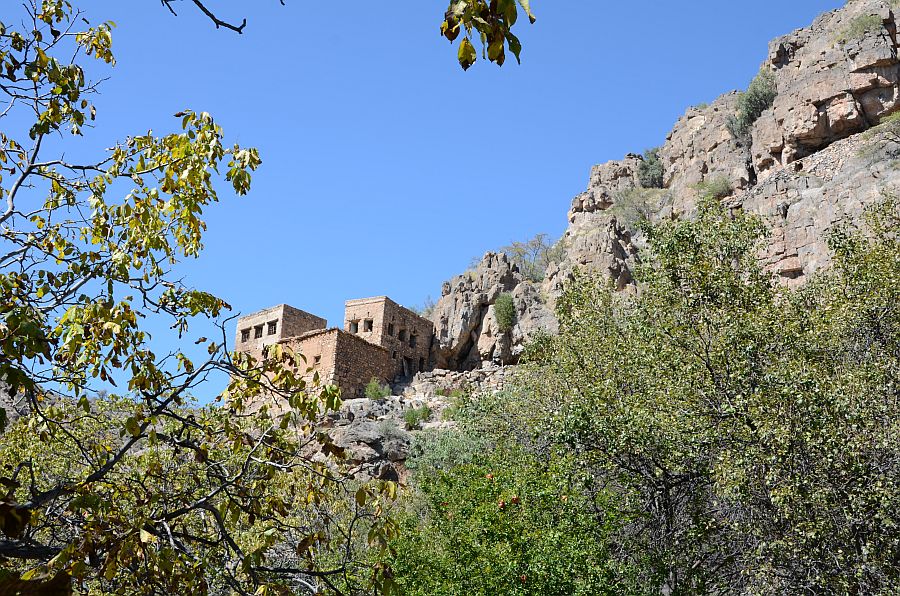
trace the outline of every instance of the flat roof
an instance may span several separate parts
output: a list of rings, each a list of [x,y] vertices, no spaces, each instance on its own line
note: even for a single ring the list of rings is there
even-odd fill
[[[237,321],[241,321],[250,318],[254,318],[259,316],[277,311],[283,311],[288,310],[295,311],[316,319],[326,322],[326,319],[325,319],[307,311],[283,303],[275,306],[259,310],[240,317]]]

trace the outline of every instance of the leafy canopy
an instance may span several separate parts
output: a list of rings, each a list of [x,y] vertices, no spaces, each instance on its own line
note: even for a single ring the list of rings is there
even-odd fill
[[[339,390],[309,380],[303,358],[282,345],[269,350],[259,360],[228,352],[224,339],[208,339],[194,330],[199,325],[225,338],[224,323],[209,324],[230,309],[224,300],[179,280],[172,272],[181,260],[200,256],[204,230],[203,212],[219,200],[219,186],[227,185],[237,195],[245,195],[261,161],[256,149],[228,144],[211,114],[189,110],[179,112],[173,133],[130,135],[93,157],[78,143],[98,114],[94,101],[99,81],[114,64],[111,23],[92,24],[67,0],[27,0],[20,13],[0,22],[0,90],[5,106],[0,115],[0,202],[0,381],[4,413],[17,419],[0,439],[0,557],[0,591],[69,590],[75,581],[89,591],[202,594],[219,591],[295,590],[322,591],[337,584],[382,587],[383,571],[353,564],[358,550],[369,540],[377,550],[392,530],[377,503],[392,496],[394,485],[355,486],[347,479],[340,461],[342,451],[312,430],[327,410],[339,406]],[[168,324],[182,341],[204,346],[208,356],[197,362],[179,348],[161,355],[150,348],[147,320]],[[197,409],[191,395],[216,370],[231,378],[221,406]],[[100,395],[96,389],[117,385],[125,395]]]

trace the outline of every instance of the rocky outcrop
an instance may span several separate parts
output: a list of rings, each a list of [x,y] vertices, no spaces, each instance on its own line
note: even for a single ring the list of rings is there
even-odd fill
[[[842,222],[858,222],[865,208],[878,200],[884,192],[896,192],[900,185],[900,170],[895,166],[900,155],[900,128],[896,125],[884,125],[866,132],[831,144],[828,148],[797,161],[797,169],[779,169],[756,186],[733,199],[732,204],[763,216],[771,231],[761,257],[767,268],[775,272],[789,285],[799,284],[811,274],[829,263],[830,255],[827,244],[829,231]]]
[[[358,479],[403,480],[406,474],[405,463],[415,436],[419,432],[452,427],[455,423],[443,413],[463,394],[478,396],[502,390],[514,372],[515,367],[495,367],[462,372],[439,369],[418,374],[400,386],[394,388],[394,395],[381,399],[358,398],[345,401],[338,410],[330,413],[319,429],[327,434],[333,446],[343,450],[351,474]],[[406,414],[415,410],[417,422],[411,427]],[[309,454],[326,462],[321,452],[318,456]]]
[[[452,397],[461,394],[487,393],[504,390],[516,367],[494,366],[489,366],[484,368],[467,371],[453,371],[441,369],[418,373],[409,381],[397,388],[397,393],[407,398],[429,398]]]
[[[897,110],[900,97],[900,64],[897,53],[897,21],[888,0],[856,0],[848,3],[844,8],[821,15],[811,26],[772,41],[765,67],[774,70],[778,94],[772,107],[754,125],[752,152],[754,168],[760,176],[781,166],[786,166],[835,142],[877,124],[883,116]]]
[[[414,433],[420,430],[445,427],[452,424],[442,420],[442,413],[450,401],[441,395],[424,396],[420,395],[392,396],[377,400],[362,398],[345,401],[339,410],[329,414],[328,420],[322,429],[328,434],[334,446],[344,450],[347,462],[351,467],[352,474],[359,479],[373,478],[397,481],[404,473],[403,463],[407,459]],[[405,415],[410,409],[427,413],[415,428],[408,427]]]
[[[577,270],[599,272],[610,277],[619,291],[634,288],[633,273],[642,239],[633,224],[635,210],[652,220],[670,217],[692,217],[704,185],[716,187],[716,194],[733,206],[764,215],[772,230],[771,239],[760,258],[788,284],[799,283],[828,262],[827,233],[839,221],[854,221],[883,191],[900,183],[895,172],[896,146],[881,128],[867,133],[885,116],[900,109],[900,72],[896,17],[889,0],[852,0],[843,8],[821,15],[812,25],[772,41],[763,68],[773,73],[777,92],[773,105],[751,126],[749,136],[736,137],[730,125],[737,112],[740,94],[731,91],[707,105],[690,108],[678,121],[657,153],[664,167],[663,190],[639,189],[642,156],[634,154],[593,167],[587,189],[572,200],[564,239],[565,256],[547,269],[542,285],[527,283],[503,255],[488,254],[476,270],[447,283],[434,317],[438,336],[433,354],[437,367],[467,370],[489,363],[514,363],[526,340],[537,329],[556,330],[551,306]],[[515,295],[518,321],[513,331],[501,332],[492,308],[495,298],[504,291]]]
[[[755,183],[755,176],[750,166],[750,149],[747,142],[735,138],[727,127],[737,110],[738,92],[732,92],[720,97],[707,106],[690,108],[677,122],[659,151],[659,155],[666,168],[663,182],[672,195],[672,212],[682,215],[689,215],[694,212],[698,195],[697,188],[699,184],[719,178],[726,180],[732,189],[744,189]]]
[[[560,296],[567,282],[572,280],[576,271],[601,273],[610,277],[619,291],[633,285],[634,281],[632,272],[637,260],[637,249],[631,240],[631,232],[622,225],[614,215],[602,213],[592,213],[584,217],[576,218],[576,222],[570,225],[563,237],[566,247],[566,256],[560,263],[551,265],[547,271],[544,283],[545,293],[554,298]]]
[[[487,364],[508,364],[516,362],[528,338],[540,328],[553,333],[556,329],[556,321],[537,287],[526,279],[504,253],[487,253],[476,268],[452,279],[444,284],[441,297],[435,307],[432,317],[435,327],[435,339],[432,350],[432,361],[438,369],[468,370]],[[515,321],[511,329],[502,330],[494,311],[494,304],[499,296],[505,293],[511,293],[516,310]]]
[[[610,208],[615,203],[617,195],[639,185],[638,171],[643,159],[640,155],[629,154],[622,160],[611,161],[592,167],[587,190],[574,198],[568,214],[569,224],[574,224],[586,214],[601,212]]]

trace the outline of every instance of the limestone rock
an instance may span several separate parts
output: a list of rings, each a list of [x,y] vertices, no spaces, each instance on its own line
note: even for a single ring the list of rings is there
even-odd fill
[[[771,42],[765,67],[774,70],[778,93],[773,106],[754,126],[752,152],[754,168],[761,177],[780,166],[786,166],[835,142],[877,124],[881,118],[897,109],[900,96],[900,61],[897,54],[897,24],[895,14],[886,0],[856,0],[837,10],[823,14],[809,27],[800,29]]]
[[[733,189],[745,189],[756,181],[750,167],[750,150],[746,143],[734,138],[728,128],[728,123],[737,111],[738,92],[733,92],[722,96],[707,106],[690,108],[677,122],[659,151],[659,155],[665,167],[664,184],[672,196],[672,208],[675,213],[689,215],[693,213],[698,195],[697,185],[718,178],[726,179]]]
[[[827,244],[829,231],[842,222],[859,222],[864,209],[878,200],[884,192],[896,192],[900,185],[900,171],[894,166],[900,155],[900,136],[886,125],[834,143],[827,148],[795,162],[796,168],[780,169],[753,188],[734,198],[733,204],[763,216],[771,231],[761,257],[766,267],[775,272],[789,285],[801,284],[809,275],[827,265],[831,259]]]
[[[639,185],[638,169],[644,158],[635,154],[628,154],[622,161],[610,161],[606,163],[594,166],[591,171],[587,190],[574,198],[568,216],[570,223],[574,223],[581,214],[593,213],[605,210],[612,206],[616,198],[616,194],[630,189]]]
[[[484,362],[510,365],[516,361],[529,337],[539,329],[555,332],[555,320],[538,290],[524,277],[503,253],[487,253],[475,269],[444,283],[441,299],[437,302],[432,317],[435,327],[435,339],[432,349],[432,361],[436,367],[463,370],[477,368]],[[517,319],[513,330],[501,331],[494,314],[493,304],[502,293],[512,294],[517,313]]]

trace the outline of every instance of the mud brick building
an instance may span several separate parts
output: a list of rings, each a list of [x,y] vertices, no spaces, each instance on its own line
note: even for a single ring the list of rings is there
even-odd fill
[[[429,369],[429,355],[434,334],[432,323],[386,297],[385,296],[348,301],[345,306],[344,329],[328,328],[327,320],[287,305],[281,305],[253,313],[238,320],[235,342],[236,350],[261,358],[265,346],[281,343],[287,344],[306,358],[310,380],[317,371],[322,383],[339,385],[345,398],[362,397],[366,385],[373,377],[382,382],[390,382]]]

